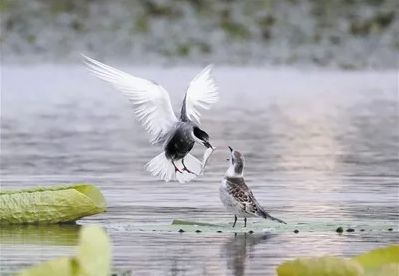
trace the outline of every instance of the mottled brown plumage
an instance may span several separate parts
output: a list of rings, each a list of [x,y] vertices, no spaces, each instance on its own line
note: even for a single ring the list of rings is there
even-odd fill
[[[245,182],[243,176],[244,159],[241,153],[230,148],[231,152],[230,162],[231,162],[230,166],[226,173],[219,190],[221,200],[225,207],[235,215],[235,220],[233,226],[234,227],[238,216],[239,217],[244,217],[245,227],[247,217],[253,217],[257,216],[283,223],[285,222],[270,215],[262,208],[255,198],[252,192]]]

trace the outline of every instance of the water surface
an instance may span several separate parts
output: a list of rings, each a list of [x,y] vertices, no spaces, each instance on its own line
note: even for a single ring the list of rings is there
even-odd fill
[[[209,111],[203,112],[202,126],[210,135],[216,150],[204,175],[191,183],[162,183],[144,171],[144,164],[161,150],[150,145],[143,129],[135,120],[127,100],[106,84],[92,77],[80,66],[44,66],[2,67],[1,116],[1,188],[16,188],[77,182],[90,182],[99,186],[107,199],[109,207],[106,213],[81,220],[78,224],[99,223],[105,226],[113,241],[113,267],[143,275],[274,275],[277,264],[294,257],[328,254],[351,256],[370,249],[399,241],[398,232],[398,176],[399,166],[397,77],[395,72],[360,72],[216,67],[215,77],[220,88],[221,101]],[[247,229],[263,227],[268,230],[254,233],[179,233],[175,231],[154,232],[147,229],[169,225],[176,218],[226,224],[232,222],[233,217],[223,209],[218,197],[218,187],[226,168],[227,144],[243,152],[246,158],[245,176],[256,197],[271,214],[288,222],[294,228],[301,223],[309,226],[298,234],[275,231],[279,226],[273,222],[251,219]],[[72,254],[80,226],[62,226],[1,227],[0,271],[5,274],[53,257]],[[138,75],[155,80],[171,92],[174,108],[178,110],[188,83],[200,68],[146,68],[124,68]],[[355,227],[356,232],[339,235],[333,231],[339,225]],[[204,149],[197,145],[194,153],[200,158]]]

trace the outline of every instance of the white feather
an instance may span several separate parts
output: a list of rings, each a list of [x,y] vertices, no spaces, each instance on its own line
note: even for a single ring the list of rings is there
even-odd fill
[[[176,179],[175,174],[175,168],[170,160],[166,159],[165,152],[162,152],[147,163],[146,168],[153,176],[158,176],[163,180],[167,182],[171,181]]]
[[[178,121],[173,111],[168,93],[163,87],[151,81],[136,77],[109,66],[83,55],[86,64],[94,75],[110,83],[124,94],[129,99],[133,106],[138,119],[150,135],[151,142],[154,143],[162,142],[167,133],[174,125]]]
[[[183,170],[183,165],[181,160],[176,160],[175,164],[181,172],[176,172],[173,164],[171,160],[167,159],[164,152],[162,152],[147,163],[146,168],[153,176],[157,176],[161,179],[167,182],[172,180],[176,180],[182,183],[188,182],[194,179],[200,174],[202,169],[202,165],[200,161],[191,154],[187,154],[184,158],[184,163],[187,169],[189,169],[192,173]]]
[[[189,119],[197,121],[199,124],[200,120],[200,115],[199,108],[206,109],[206,110],[210,108],[212,104],[216,103],[219,99],[218,90],[216,85],[211,75],[211,73],[213,66],[209,65],[202,70],[199,74],[195,76],[193,80],[192,80],[186,93],[186,112]]]

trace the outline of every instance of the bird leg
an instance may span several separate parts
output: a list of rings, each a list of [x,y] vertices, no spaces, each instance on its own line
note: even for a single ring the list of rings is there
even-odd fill
[[[173,158],[172,161],[171,161],[175,169],[175,174],[176,172],[183,173],[175,164]]]
[[[234,228],[236,224],[237,220],[237,216],[235,214],[234,218],[234,222],[232,227]]]
[[[188,172],[189,173],[196,175],[197,175],[197,174],[191,171],[185,166],[184,161],[184,157],[182,160],[183,170]]]
[[[245,216],[244,221],[244,227],[246,227],[247,222],[247,218]]]

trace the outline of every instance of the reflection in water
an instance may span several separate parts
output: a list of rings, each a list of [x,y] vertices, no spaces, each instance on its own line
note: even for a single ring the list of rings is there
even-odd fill
[[[13,275],[18,271],[25,267],[36,264],[56,258],[70,255],[73,251],[78,243],[78,239],[80,226],[76,224],[56,224],[52,225],[0,225],[0,275]]]
[[[80,226],[76,224],[52,224],[48,225],[1,225],[0,230],[0,244],[21,244],[50,245],[69,246],[73,246],[77,244],[79,234]]]
[[[245,269],[246,263],[248,256],[252,252],[255,245],[265,242],[272,237],[272,235],[263,233],[261,234],[235,233],[233,237],[228,240],[221,247],[221,258],[226,260],[226,267],[233,275],[237,276],[241,276],[245,274]]]

